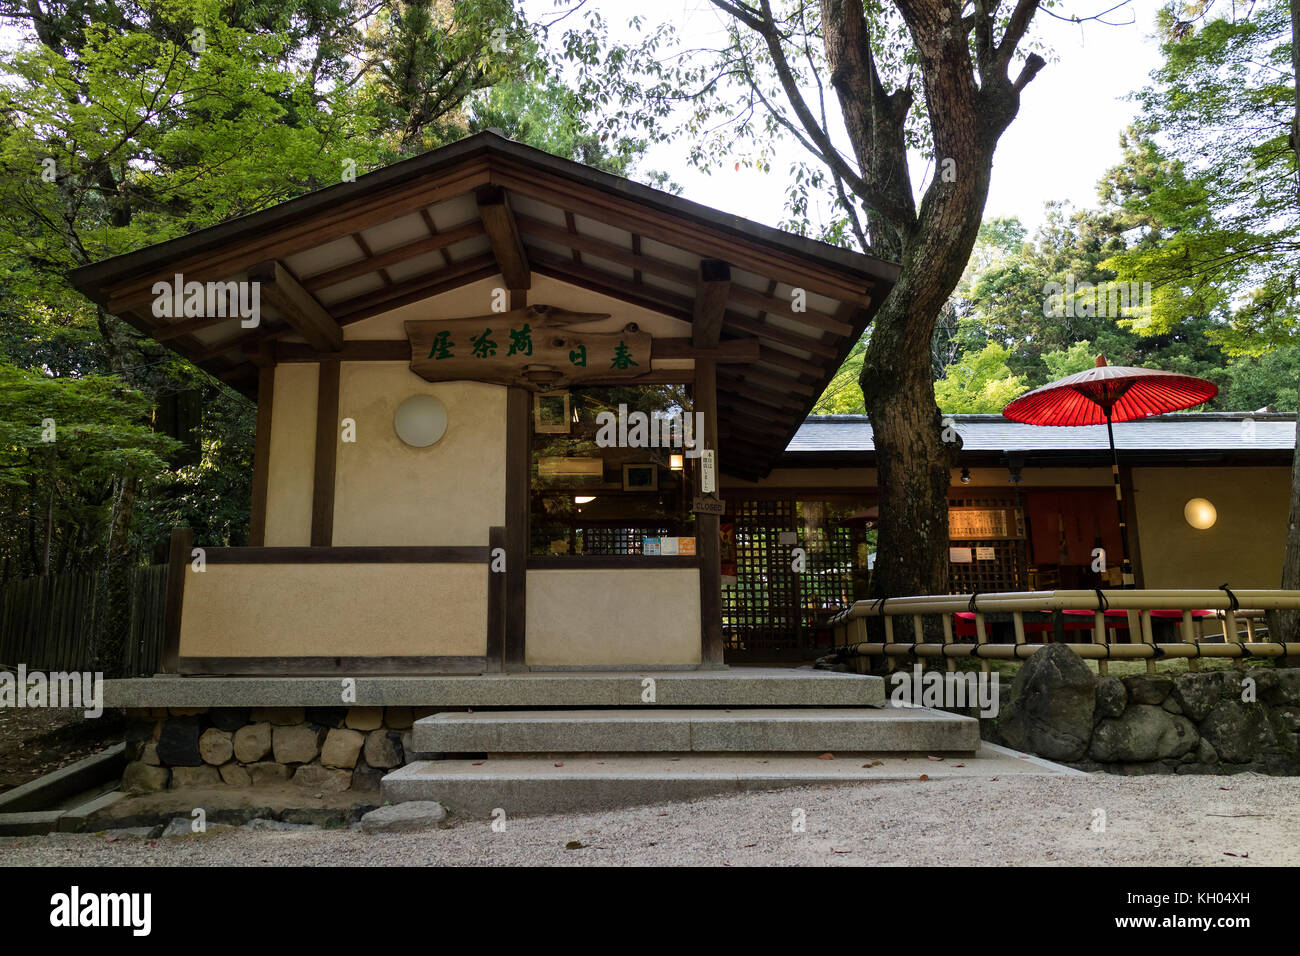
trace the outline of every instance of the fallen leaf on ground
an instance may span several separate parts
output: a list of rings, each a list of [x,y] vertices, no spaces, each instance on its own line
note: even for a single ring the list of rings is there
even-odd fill
[[[579,841],[570,841],[566,843],[565,848],[567,850],[572,850],[584,848],[585,845]]]
[[[943,761],[945,758],[941,756],[937,756],[929,755],[928,759],[932,761]]]
[[[921,774],[919,778],[920,781],[927,781],[930,779],[927,774]]]
[[[832,753],[827,752],[820,755],[817,759],[822,760],[830,760],[834,758]]]

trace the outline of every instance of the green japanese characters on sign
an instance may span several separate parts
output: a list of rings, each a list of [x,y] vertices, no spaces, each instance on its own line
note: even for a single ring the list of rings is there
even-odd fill
[[[536,389],[562,387],[574,382],[602,378],[633,378],[651,369],[652,337],[634,324],[615,325],[606,321],[614,317],[608,314],[577,313],[550,306],[534,306],[472,318],[407,321],[405,325],[411,346],[411,370],[429,381],[465,380],[502,383]],[[605,321],[609,331],[589,331],[586,326]]]

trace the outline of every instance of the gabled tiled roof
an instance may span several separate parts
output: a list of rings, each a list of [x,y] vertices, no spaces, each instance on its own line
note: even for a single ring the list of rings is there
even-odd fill
[[[1177,413],[1113,425],[1117,449],[1121,451],[1175,455],[1181,452],[1252,453],[1285,453],[1295,449],[1295,414],[1233,412],[1229,413]],[[1109,447],[1105,426],[1065,427],[1041,427],[1012,422],[999,415],[954,414],[946,416],[962,439],[962,455],[1005,452],[1035,454],[1107,453]],[[857,414],[808,417],[787,447],[786,460],[809,454],[863,455],[875,452],[870,420]]]

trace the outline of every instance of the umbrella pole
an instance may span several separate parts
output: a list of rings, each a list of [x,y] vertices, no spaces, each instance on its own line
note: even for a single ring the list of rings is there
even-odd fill
[[[1135,588],[1135,578],[1130,560],[1128,533],[1126,517],[1126,510],[1123,498],[1117,452],[1113,432],[1110,408],[1105,408],[1107,429],[1112,459],[1112,471],[1122,554],[1121,574],[1123,588],[1130,589]]]

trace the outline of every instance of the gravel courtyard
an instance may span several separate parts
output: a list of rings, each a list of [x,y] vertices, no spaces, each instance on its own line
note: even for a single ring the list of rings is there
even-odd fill
[[[494,832],[488,820],[458,820],[448,829],[368,836],[354,830],[301,830],[274,832],[213,828],[206,834],[156,839],[94,835],[5,838],[0,842],[0,864],[10,866],[85,865],[654,865],[1086,865],[1246,866],[1300,864],[1300,786],[1295,779],[1245,774],[1233,776],[1061,777],[1023,775],[1001,779],[955,779],[730,795],[664,806],[507,820],[504,832]],[[803,811],[807,831],[792,832],[798,811]],[[1104,811],[1104,832],[1093,830]]]

